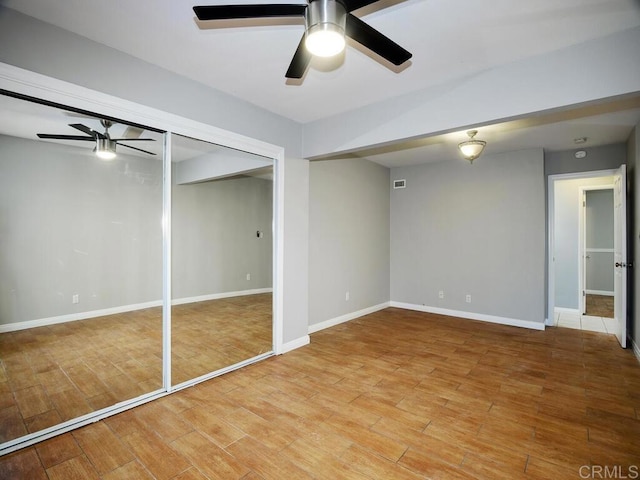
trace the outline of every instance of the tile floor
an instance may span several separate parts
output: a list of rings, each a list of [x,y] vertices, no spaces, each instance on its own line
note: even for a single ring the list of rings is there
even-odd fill
[[[615,333],[616,323],[613,318],[585,315],[580,315],[576,313],[558,312],[556,310],[555,317],[554,326],[582,330],[613,334]]]

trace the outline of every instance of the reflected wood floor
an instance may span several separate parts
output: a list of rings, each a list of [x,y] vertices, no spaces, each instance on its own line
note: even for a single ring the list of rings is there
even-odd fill
[[[0,478],[59,479],[312,479],[399,480],[437,479],[583,479],[589,465],[616,466],[621,473],[640,463],[640,365],[631,351],[620,349],[612,335],[569,329],[529,330],[390,308],[314,334],[310,345],[194,386],[91,425],[0,458]]]
[[[614,318],[614,297],[601,295],[587,294],[585,303],[586,311],[585,315],[609,318]]]
[[[162,384],[162,308],[151,308],[138,311],[0,334],[0,442],[5,442],[161,388]],[[228,298],[174,306],[172,314],[172,379],[177,384],[272,350],[271,293]]]

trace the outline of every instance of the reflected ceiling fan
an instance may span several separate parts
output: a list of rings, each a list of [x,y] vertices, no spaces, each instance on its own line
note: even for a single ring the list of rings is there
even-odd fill
[[[116,154],[116,145],[120,145],[124,147],[151,155],[156,155],[155,153],[125,144],[120,142],[129,141],[156,141],[151,138],[111,138],[108,130],[114,124],[112,121],[101,119],[100,122],[104,129],[103,133],[96,131],[85,125],[79,123],[68,125],[84,133],[89,136],[54,134],[46,134],[38,133],[37,136],[43,139],[51,139],[81,141],[92,141],[96,144],[94,151],[98,157],[105,160],[109,160],[115,158]],[[142,132],[135,127],[132,131],[136,131],[138,135]]]
[[[345,45],[345,35],[397,66],[409,60],[412,54],[355,16],[351,12],[380,0],[309,0],[309,4],[261,4],[194,6],[193,9],[199,20],[218,20],[304,16],[306,29],[286,73],[286,78],[299,79],[304,75],[313,55],[330,57],[341,52]]]

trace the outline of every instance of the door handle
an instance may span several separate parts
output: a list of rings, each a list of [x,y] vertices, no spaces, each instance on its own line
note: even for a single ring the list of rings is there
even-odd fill
[[[626,267],[627,265],[625,263],[617,262],[615,263],[615,267]]]

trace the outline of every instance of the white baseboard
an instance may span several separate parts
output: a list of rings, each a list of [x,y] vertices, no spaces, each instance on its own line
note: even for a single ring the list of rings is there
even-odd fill
[[[592,290],[585,290],[585,293],[588,294],[605,296],[609,296],[613,297],[614,296],[614,292],[612,291]]]
[[[380,304],[353,312],[308,326],[308,333],[311,334],[334,326],[381,310],[389,307],[391,302],[387,302]]]
[[[153,301],[95,310],[63,315],[0,325],[0,333],[6,333],[21,330],[87,319],[135,311],[150,308],[162,306],[162,300],[157,300]],[[257,289],[211,294],[193,297],[187,297],[173,300],[171,305],[179,305],[204,301],[265,293],[272,292],[272,288]]]
[[[555,307],[554,309],[554,313],[563,313],[575,315],[580,315],[580,313],[579,309],[568,308],[562,307]]]
[[[239,291],[218,293],[177,299],[172,300],[172,305],[179,305],[220,299],[240,296],[260,294],[266,293],[270,293],[274,290],[271,288],[262,288],[260,289],[254,289]]]
[[[276,353],[278,355],[286,353],[296,349],[308,345],[310,342],[310,338],[308,334],[304,336],[289,342],[282,344]]]
[[[638,361],[640,362],[640,348],[638,345],[632,338],[628,337],[628,341],[629,341],[633,349],[633,351]]]
[[[391,301],[389,306],[393,307],[411,310],[437,314],[487,322],[538,330],[544,330],[545,326],[544,322],[537,322],[483,314],[471,312],[453,310],[427,306]]]

